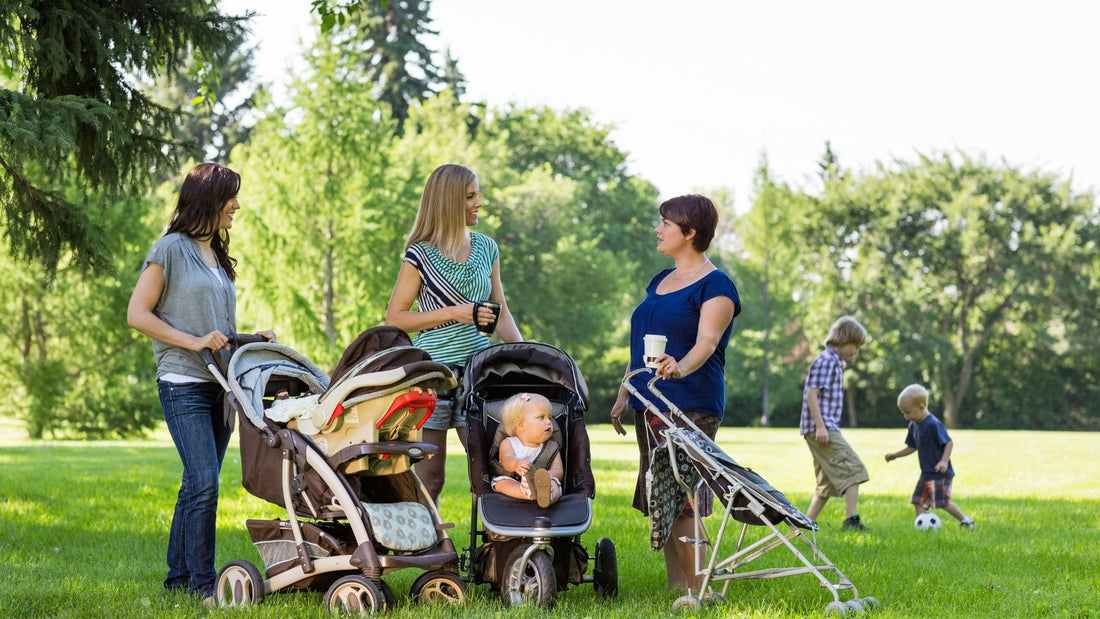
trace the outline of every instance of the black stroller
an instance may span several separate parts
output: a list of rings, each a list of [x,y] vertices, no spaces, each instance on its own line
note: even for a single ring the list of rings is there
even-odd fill
[[[266,577],[247,560],[232,560],[219,571],[214,598],[218,606],[248,606],[277,591],[324,590],[326,608],[365,615],[393,608],[397,600],[382,576],[396,570],[411,568],[425,571],[410,587],[414,601],[462,602],[467,590],[458,572],[458,555],[437,510],[411,469],[412,462],[432,454],[436,447],[419,441],[421,426],[435,407],[435,390],[451,388],[456,383],[449,369],[413,346],[404,332],[390,326],[366,330],[345,352],[333,375],[334,382],[301,354],[283,345],[251,342],[237,350],[230,361],[226,380],[209,358],[209,367],[224,385],[231,408],[239,414],[242,484],[251,494],[286,509],[287,519],[246,521],[247,530],[266,567]]]
[[[643,367],[627,375],[623,382],[627,389],[667,426],[652,452],[649,491],[651,522],[651,539],[657,539],[655,546],[663,546],[675,517],[680,513],[686,499],[694,506],[699,504],[702,489],[707,488],[722,502],[723,516],[716,536],[710,541],[698,508],[694,510],[694,537],[683,541],[693,543],[696,575],[703,576],[699,591],[677,598],[673,608],[700,608],[704,602],[723,601],[732,580],[774,578],[811,573],[834,599],[825,607],[825,614],[843,615],[878,608],[879,602],[873,597],[860,598],[855,586],[820,550],[805,531],[814,532],[818,526],[793,505],[784,495],[751,469],[741,466],[698,428],[656,388],[656,375],[647,384],[649,391],[669,408],[664,413],[631,384],[632,377],[653,371]],[[787,548],[799,561],[793,567],[768,567],[752,570],[743,569],[769,551],[781,547]],[[721,559],[726,534],[732,520],[742,523],[731,554]],[[750,526],[763,527],[767,530],[757,539],[750,539]],[[850,590],[852,598],[842,603],[840,592]],[[711,584],[722,582],[721,593],[711,590]],[[671,419],[679,419],[686,427],[676,426]],[[796,543],[807,550],[812,557],[805,556]]]
[[[467,413],[469,425],[467,447],[472,496],[470,545],[462,559],[469,580],[475,584],[488,583],[501,594],[505,606],[531,604],[549,608],[554,602],[557,591],[590,581],[602,596],[618,595],[617,563],[613,541],[602,537],[596,544],[592,575],[586,575],[590,558],[579,537],[590,527],[595,484],[591,468],[590,448],[584,418],[588,403],[588,388],[573,359],[555,346],[533,342],[494,345],[474,355],[466,365],[458,401]],[[561,499],[544,509],[533,501],[519,500],[494,492],[490,486],[504,434],[501,422],[502,405],[511,395],[521,392],[539,393],[551,401],[555,426],[554,440],[558,443],[565,471]]]

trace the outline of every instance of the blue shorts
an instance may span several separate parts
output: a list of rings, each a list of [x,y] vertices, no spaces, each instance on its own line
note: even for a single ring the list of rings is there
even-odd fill
[[[910,501],[914,505],[921,506],[926,509],[945,508],[950,501],[952,483],[951,479],[938,479],[936,480],[922,480],[918,481]]]

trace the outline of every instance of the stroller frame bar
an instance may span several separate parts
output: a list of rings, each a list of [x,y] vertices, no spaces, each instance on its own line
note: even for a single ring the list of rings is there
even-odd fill
[[[790,532],[784,533],[766,516],[763,506],[744,483],[726,476],[725,480],[730,486],[724,497],[725,508],[722,521],[712,546],[709,564],[705,570],[701,567],[700,555],[702,519],[696,516],[696,574],[704,577],[700,590],[706,590],[710,582],[724,582],[723,596],[730,581],[737,580],[774,578],[803,574],[814,574],[824,588],[828,588],[833,594],[835,601],[839,601],[838,590],[856,588],[797,526],[790,526]],[[745,541],[750,524],[743,523],[732,555],[719,561],[719,550],[735,510],[734,498],[740,493],[748,502],[748,508],[771,532],[746,546]],[[769,568],[737,573],[737,569],[749,564],[770,551],[784,545],[802,562],[803,567]],[[703,464],[717,475],[721,475],[721,466],[706,453],[694,448],[694,443],[684,441],[683,430],[666,433],[672,449],[678,448],[686,450],[692,459]],[[816,564],[808,559],[791,540],[802,541],[813,550],[813,555],[824,563]],[[700,491],[705,482],[701,478],[691,490],[693,505],[698,504]],[[836,574],[837,583],[828,579],[823,572]],[[676,472],[677,480],[683,485],[683,481]]]
[[[703,469],[726,486],[721,493],[724,513],[713,543],[708,538],[699,508],[693,509],[694,539],[683,537],[679,541],[693,544],[696,576],[703,577],[698,592],[700,598],[715,583],[722,583],[721,595],[725,596],[730,582],[737,580],[770,579],[811,573],[833,596],[834,604],[842,605],[840,591],[851,589],[854,600],[859,600],[859,594],[852,582],[820,551],[814,540],[809,537],[789,517],[774,521],[768,516],[765,504],[771,497],[761,496],[760,489],[746,484],[697,444],[694,438],[707,436],[677,406],[666,398],[654,384],[661,378],[655,375],[646,384],[650,392],[669,409],[664,413],[629,382],[633,377],[653,370],[644,367],[628,373],[623,380],[625,388],[667,427],[661,433],[665,439],[665,449],[673,463],[672,471],[676,481],[686,491],[692,506],[698,506],[707,482],[702,473],[693,485],[684,479],[675,463],[677,450],[682,451],[698,470]],[[778,547],[786,547],[802,564],[792,567],[771,567],[746,571],[737,571]],[[731,555],[720,560],[720,551],[737,509],[748,510],[761,525],[743,522]],[[768,534],[746,545],[748,527],[762,525],[768,529]],[[817,562],[810,560],[794,543],[798,540],[806,545]],[[738,507],[734,501],[739,495],[745,499],[745,507]],[[776,524],[785,524],[791,529],[785,534]],[[694,598],[689,587],[689,598]],[[681,425],[672,422],[675,417]]]

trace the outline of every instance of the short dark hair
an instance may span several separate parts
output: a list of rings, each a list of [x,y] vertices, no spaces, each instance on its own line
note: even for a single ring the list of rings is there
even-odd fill
[[[709,247],[714,237],[718,221],[718,211],[713,201],[705,196],[694,194],[689,194],[672,198],[662,203],[659,208],[661,217],[677,224],[685,235],[691,230],[695,230],[695,235],[692,239],[692,245],[698,252],[705,252]]]

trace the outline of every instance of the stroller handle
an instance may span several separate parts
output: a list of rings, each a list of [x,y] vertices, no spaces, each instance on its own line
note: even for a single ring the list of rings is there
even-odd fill
[[[683,411],[667,398],[663,394],[654,384],[661,378],[650,368],[642,367],[625,375],[622,382],[628,391],[633,395],[653,414],[669,427],[674,425],[670,417],[678,417],[691,430],[701,435],[705,434],[690,419]],[[669,409],[667,413],[660,411],[658,407],[638,391],[629,381],[634,377],[648,372],[655,374],[647,383],[648,390],[661,401],[665,403]]]
[[[213,352],[210,348],[204,348],[201,352],[202,359],[211,373],[221,385],[226,392],[230,392],[230,387],[226,379],[218,369],[214,359]],[[230,348],[237,348],[246,344],[263,342],[268,341],[262,335],[256,334],[230,334],[227,336]]]

